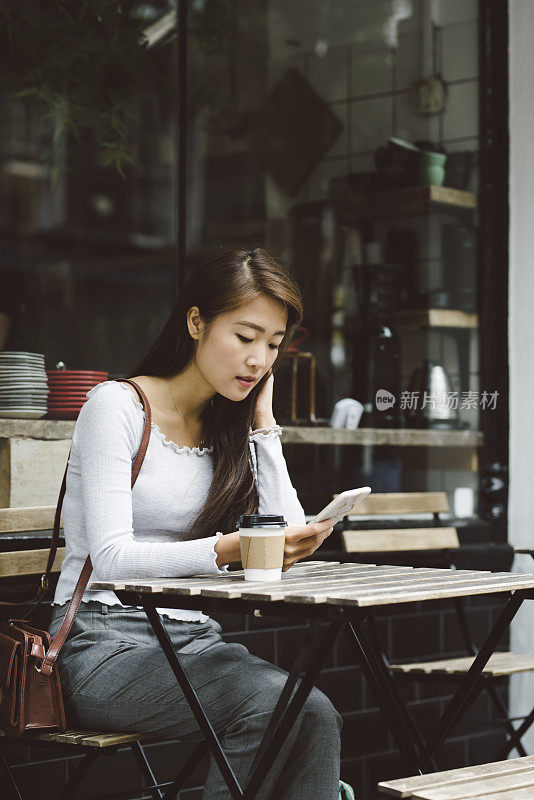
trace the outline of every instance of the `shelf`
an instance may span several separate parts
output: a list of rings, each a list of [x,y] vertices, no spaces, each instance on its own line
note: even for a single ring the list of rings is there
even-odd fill
[[[428,327],[437,328],[478,329],[478,315],[475,313],[468,313],[460,310],[450,309],[416,309],[414,310],[406,310],[400,311],[395,314],[395,328],[404,330],[424,328]]]
[[[344,202],[339,211],[340,220],[348,224],[356,220],[417,215],[426,213],[432,208],[445,208],[466,211],[471,211],[477,209],[477,196],[473,193],[442,186],[420,186],[411,188],[372,192],[367,193],[360,198],[348,202]]]
[[[455,447],[476,448],[483,443],[482,433],[474,430],[400,429],[361,428],[356,430],[334,429],[328,426],[306,427],[286,425],[283,429],[283,444],[357,445],[390,445],[404,447]],[[34,420],[0,419],[0,438],[24,437],[28,438],[54,440],[71,439],[74,431],[75,421],[61,420]]]
[[[335,429],[326,426],[319,427],[283,426],[282,444],[346,445],[389,445],[403,447],[455,447],[475,448],[483,444],[482,432],[471,430],[409,429],[383,429],[363,428],[355,430]]]
[[[0,439],[20,437],[45,440],[58,440],[71,439],[73,435],[75,426],[75,421],[63,420],[41,419],[14,419],[0,418]]]

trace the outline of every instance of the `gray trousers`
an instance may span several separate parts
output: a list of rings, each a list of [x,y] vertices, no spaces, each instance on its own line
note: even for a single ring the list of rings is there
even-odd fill
[[[116,609],[92,601],[82,604],[58,660],[69,726],[101,730],[151,732],[158,736],[193,742],[203,739],[197,722],[143,611],[132,608]],[[287,677],[287,672],[253,655],[241,644],[224,642],[221,637],[222,626],[210,618],[206,623],[191,623],[161,617],[184,668],[217,735],[240,784],[243,789],[257,749]],[[260,791],[257,800],[339,800],[341,717],[325,695],[314,687]],[[202,796],[204,800],[230,800],[230,794],[211,755],[210,762]],[[55,636],[67,608],[67,604],[54,609],[49,631]]]

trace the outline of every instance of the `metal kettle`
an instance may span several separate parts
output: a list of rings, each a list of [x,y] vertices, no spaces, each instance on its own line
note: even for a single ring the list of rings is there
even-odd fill
[[[409,381],[408,389],[410,401],[405,411],[407,424],[417,427],[442,428],[448,429],[458,427],[458,403],[454,401],[454,397],[451,380],[444,367],[430,360],[424,360],[423,364],[415,369]]]

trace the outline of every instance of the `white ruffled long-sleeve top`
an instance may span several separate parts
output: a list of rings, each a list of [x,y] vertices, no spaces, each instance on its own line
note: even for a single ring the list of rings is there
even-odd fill
[[[214,546],[223,533],[200,539],[191,538],[190,527],[206,500],[213,477],[213,448],[181,447],[167,439],[156,424],[152,423],[148,448],[136,482],[131,488],[132,463],[140,445],[145,416],[142,403],[135,399],[127,384],[108,380],[91,389],[76,421],[68,467],[62,514],[66,553],[54,598],[54,604],[63,604],[70,599],[86,557],[90,553],[93,566],[91,581],[118,581],[131,578],[180,577],[204,574],[226,574],[228,567],[217,568]],[[278,426],[267,433],[251,433],[250,441],[258,489],[260,514],[283,514],[288,522],[305,524],[305,515],[289,476],[281,444],[282,429]],[[200,610],[158,609],[161,613],[177,619],[203,622],[208,618]],[[95,600],[110,606],[121,605],[112,591],[85,590],[83,601]]]

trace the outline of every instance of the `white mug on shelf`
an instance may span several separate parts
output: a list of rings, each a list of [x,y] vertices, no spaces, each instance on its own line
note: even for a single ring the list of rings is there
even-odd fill
[[[352,430],[357,429],[363,413],[364,409],[363,404],[356,400],[354,400],[353,404],[348,408],[346,420],[345,427]]]
[[[335,404],[333,412],[330,421],[330,426],[334,428],[339,428],[356,429],[358,426],[365,407],[358,401],[352,398],[344,398]]]
[[[459,487],[454,490],[454,497],[453,501],[454,511],[455,518],[471,518],[474,514],[474,492],[472,488],[468,487]]]

